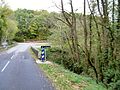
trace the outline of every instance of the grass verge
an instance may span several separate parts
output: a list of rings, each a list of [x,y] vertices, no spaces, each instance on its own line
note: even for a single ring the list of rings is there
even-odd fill
[[[78,75],[65,69],[63,69],[65,68],[59,65],[54,64],[52,65],[41,64],[39,65],[42,70],[43,70],[50,80],[52,80],[52,81],[55,86],[57,90],[107,90],[105,87],[100,84],[96,84],[96,82],[91,78]]]

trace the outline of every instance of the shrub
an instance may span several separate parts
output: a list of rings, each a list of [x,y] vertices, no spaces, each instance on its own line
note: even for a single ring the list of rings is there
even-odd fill
[[[24,38],[22,37],[20,37],[16,36],[13,40],[17,42],[24,42]]]
[[[83,69],[81,65],[77,63],[75,63],[72,59],[71,54],[70,56],[68,51],[64,51],[58,48],[51,48],[47,50],[47,59],[52,61],[58,64],[62,64],[66,69],[70,69],[69,70],[74,72],[78,74],[82,73]]]

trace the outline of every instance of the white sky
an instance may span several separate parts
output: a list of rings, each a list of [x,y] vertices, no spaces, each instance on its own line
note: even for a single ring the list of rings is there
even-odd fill
[[[57,7],[56,9],[55,2],[59,7],[60,3],[60,0],[5,0],[5,2],[9,5],[11,9],[16,10],[18,8],[22,8],[22,9],[26,8],[24,9],[38,10],[45,9],[43,10],[54,11],[58,11],[56,12],[60,11]],[[73,0],[74,7],[75,11],[77,8],[81,13],[83,10],[83,0]],[[64,3],[67,9],[69,9],[68,2],[70,0],[62,0],[66,3]]]

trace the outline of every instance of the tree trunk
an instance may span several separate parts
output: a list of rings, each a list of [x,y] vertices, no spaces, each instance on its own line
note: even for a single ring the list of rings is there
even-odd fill
[[[117,26],[119,30],[120,28],[120,0],[118,0],[118,18],[117,23],[118,21],[118,26]]]
[[[74,62],[77,63],[78,62],[79,64],[80,60],[80,55],[78,45],[78,40],[76,28],[76,17],[73,9],[72,0],[70,0],[71,12],[72,13],[69,13],[65,12],[63,2],[63,0],[61,0],[62,13],[66,21],[66,23],[65,21],[66,24],[70,29],[71,36],[70,34],[71,38],[71,45],[70,49],[73,49],[71,50],[72,52],[71,53],[73,54]]]

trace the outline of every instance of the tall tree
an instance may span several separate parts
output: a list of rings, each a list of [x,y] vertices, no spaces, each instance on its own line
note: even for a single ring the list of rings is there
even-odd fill
[[[65,11],[64,4],[63,0],[61,0],[61,5],[63,17],[64,17],[65,21],[60,19],[58,20],[60,20],[68,26],[70,30],[70,37],[68,37],[72,39],[70,39],[71,41],[71,43],[69,43],[69,45],[71,52],[74,64],[75,63],[80,63],[80,56],[79,49],[78,45],[79,47],[78,38],[76,27],[76,16],[73,8],[73,4],[72,0],[68,0],[70,1],[70,5],[71,9],[70,13]],[[67,41],[70,42],[69,40]]]
[[[10,17],[13,17],[13,12],[6,4],[3,0],[1,0],[0,3],[1,3],[0,10],[0,43],[5,42],[3,41],[9,40],[9,41],[12,40],[13,37],[11,37],[11,39],[8,37],[11,36],[15,36],[13,35],[9,35],[9,31],[10,33],[12,30],[13,33],[11,34],[15,34],[17,30],[17,27],[15,23],[16,23],[13,18]],[[13,22],[15,26],[13,27],[11,27],[11,23],[12,23],[13,25]],[[11,22],[10,24],[9,22],[10,22]]]

